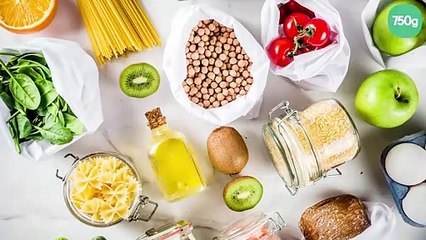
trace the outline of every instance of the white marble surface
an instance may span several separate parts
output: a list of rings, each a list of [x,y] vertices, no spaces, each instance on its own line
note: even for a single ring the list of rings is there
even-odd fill
[[[232,212],[225,207],[221,197],[222,189],[229,177],[211,171],[206,154],[206,138],[214,126],[202,121],[185,112],[172,98],[163,70],[161,87],[156,95],[145,100],[131,99],[122,94],[117,82],[120,71],[126,66],[134,62],[147,61],[161,69],[163,48],[156,48],[106,65],[101,68],[101,86],[105,117],[105,122],[98,132],[81,140],[67,149],[44,161],[32,162],[16,156],[13,150],[4,144],[0,144],[0,240],[46,240],[61,236],[76,240],[90,239],[96,235],[104,235],[110,240],[131,240],[142,234],[147,228],[173,220],[182,219],[190,220],[196,225],[211,228],[220,228],[244,214]],[[270,75],[263,104],[259,118],[254,120],[239,120],[232,124],[246,137],[251,159],[242,174],[256,176],[264,184],[265,196],[254,211],[280,212],[290,226],[295,227],[304,209],[322,199],[340,193],[351,193],[369,201],[379,201],[395,207],[379,165],[379,157],[382,150],[390,141],[425,128],[426,102],[426,86],[421,72],[407,72],[415,78],[420,91],[421,106],[415,117],[402,127],[390,130],[382,130],[369,126],[356,117],[355,121],[360,131],[363,150],[356,159],[340,168],[344,176],[324,180],[314,186],[303,189],[297,196],[291,198],[273,167],[261,140],[261,126],[266,122],[268,110],[281,100],[288,99],[297,108],[302,109],[317,99],[331,97],[339,99],[348,109],[350,113],[354,113],[353,99],[356,90],[366,75],[380,69],[368,54],[361,34],[360,13],[367,1],[330,0],[332,4],[340,11],[352,52],[349,72],[344,83],[336,94],[313,92],[309,93],[301,91],[284,79]],[[61,158],[69,151],[81,156],[92,152],[112,149],[103,136],[107,133],[118,150],[134,158],[145,181],[144,185],[145,193],[160,202],[160,208],[151,223],[124,223],[105,229],[99,229],[86,226],[74,219],[65,207],[62,194],[62,184],[55,176],[55,169],[65,171],[72,161]],[[157,106],[161,106],[172,128],[184,132],[196,149],[198,160],[209,179],[209,186],[205,191],[189,199],[171,204],[163,200],[154,182],[146,155],[146,148],[150,135],[143,112]],[[0,46],[24,43],[35,36],[52,36],[75,40],[90,52],[90,44],[81,24],[73,0],[60,0],[60,11],[53,24],[44,32],[27,36],[14,35],[0,29]],[[211,0],[212,3],[234,15],[259,39],[260,35],[260,11],[263,0]],[[164,42],[168,36],[172,16],[181,3],[175,0],[142,0]],[[426,240],[426,230],[412,227],[406,224],[397,215],[397,226],[388,240]],[[214,232],[208,229],[196,230],[198,239],[209,239]]]

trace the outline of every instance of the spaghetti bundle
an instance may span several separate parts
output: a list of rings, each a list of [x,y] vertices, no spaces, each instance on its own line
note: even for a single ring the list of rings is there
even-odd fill
[[[135,52],[145,50],[161,44],[159,36],[145,11],[137,0],[79,0],[77,1],[87,31],[93,47],[94,53],[99,63],[103,64],[108,60],[122,56],[129,52]]]

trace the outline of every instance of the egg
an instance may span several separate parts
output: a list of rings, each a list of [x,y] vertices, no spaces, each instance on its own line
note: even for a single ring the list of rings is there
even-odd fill
[[[426,208],[424,204],[424,203],[426,199],[426,183],[424,183],[419,185],[411,187],[405,198],[402,201],[402,206],[403,210],[408,217],[413,221],[419,224],[426,225]]]
[[[418,145],[410,143],[401,143],[392,148],[388,153],[385,160],[385,167],[386,171],[391,179],[398,183],[405,185],[410,186],[416,185],[426,180],[426,150]]]

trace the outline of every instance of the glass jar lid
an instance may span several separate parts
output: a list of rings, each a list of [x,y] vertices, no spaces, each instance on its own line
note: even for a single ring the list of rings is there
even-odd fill
[[[260,240],[262,236],[271,236],[282,229],[286,225],[284,221],[279,213],[276,212],[270,216],[263,213],[249,215],[244,218],[232,223],[223,230],[220,235],[214,238],[213,240],[244,240],[249,239],[253,237],[258,237]]]
[[[96,152],[88,155],[82,158],[77,157],[72,154],[67,154],[64,158],[71,157],[75,160],[63,177],[58,175],[59,170],[56,171],[56,177],[64,181],[63,188],[64,199],[67,207],[74,217],[85,224],[96,227],[106,227],[114,225],[124,220],[129,222],[134,221],[149,221],[158,208],[158,204],[152,201],[146,196],[142,195],[142,189],[140,176],[137,171],[132,161],[126,157],[120,154],[112,152]],[[114,158],[128,168],[130,176],[134,178],[136,182],[134,183],[136,190],[132,201],[128,205],[127,209],[125,209],[127,213],[123,216],[115,219],[112,221],[106,222],[95,219],[88,214],[80,210],[73,201],[72,194],[73,183],[72,179],[80,163],[86,162],[88,160],[95,158]],[[149,210],[150,214],[143,213],[143,209],[148,205],[153,207]],[[86,174],[92,174],[92,171],[87,170]],[[83,199],[89,201],[90,197]],[[95,176],[91,175],[91,179]]]
[[[146,233],[142,236],[136,239],[139,240],[196,240],[192,233],[193,227],[193,225],[189,222],[183,220],[176,223],[173,223],[162,226],[157,228],[153,228],[146,231]]]

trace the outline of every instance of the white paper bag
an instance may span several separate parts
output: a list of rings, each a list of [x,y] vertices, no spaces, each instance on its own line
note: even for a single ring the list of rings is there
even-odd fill
[[[103,115],[100,95],[98,70],[95,61],[77,44],[67,40],[48,38],[39,38],[31,41],[25,46],[12,46],[3,48],[0,51],[14,51],[19,53],[32,52],[41,52],[44,56],[52,74],[53,85],[60,96],[65,100],[76,116],[82,123],[85,127],[85,132],[79,136],[75,136],[71,143],[64,145],[53,145],[46,141],[32,141],[21,144],[23,156],[30,159],[38,160],[43,157],[50,155],[57,152],[76,141],[85,135],[96,131],[103,121]],[[8,129],[6,122],[10,115],[9,110],[4,103],[0,100],[0,133],[3,137],[9,143],[11,151],[16,151],[14,145],[13,140]],[[9,59],[4,56],[0,56],[4,62]]]
[[[368,48],[373,58],[381,65],[385,68],[398,68],[402,67],[405,69],[425,69],[421,64],[412,64],[418,62],[423,62],[425,58],[426,54],[426,44],[425,44],[406,53],[399,56],[393,57],[386,54],[382,54],[379,49],[375,46],[371,31],[374,21],[376,17],[381,11],[389,2],[388,0],[370,0],[362,12],[361,17],[363,34]]]
[[[244,26],[231,16],[206,4],[195,4],[182,7],[176,14],[171,22],[172,23],[170,36],[165,47],[163,66],[167,76],[172,94],[181,106],[198,117],[203,119],[213,124],[221,125],[225,125],[243,116],[247,116],[251,118],[257,117],[259,112],[262,99],[263,92],[265,88],[269,69],[269,59],[261,46]],[[253,77],[253,83],[247,94],[221,107],[212,109],[205,109],[191,102],[184,90],[181,83],[186,79],[187,74],[187,70],[185,49],[192,29],[202,20],[213,19],[223,25],[234,29],[236,36],[242,47],[253,62],[251,73]]]
[[[329,24],[332,31],[337,34],[334,37],[334,43],[322,49],[295,56],[293,62],[283,68],[271,64],[271,71],[276,75],[287,77],[299,86],[306,90],[314,90],[335,92],[343,81],[347,72],[350,58],[350,48],[347,40],[344,34],[341,18],[337,10],[326,0],[297,0],[298,3],[314,12],[316,16],[322,18]],[[279,37],[281,32],[279,24],[280,13],[277,4],[289,2],[286,0],[265,0],[261,14],[262,43],[265,48],[274,40]]]
[[[361,240],[382,239],[388,239],[393,232],[391,232],[395,229],[396,220],[394,212],[386,205],[382,203],[376,202],[363,202],[367,209],[367,214],[370,220],[371,226],[362,233],[352,240]]]

